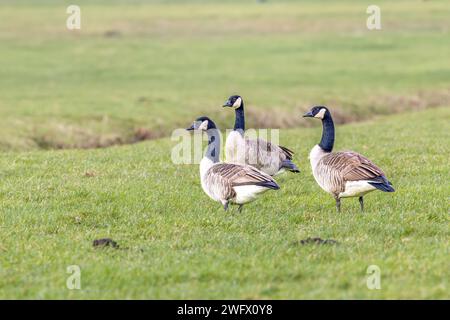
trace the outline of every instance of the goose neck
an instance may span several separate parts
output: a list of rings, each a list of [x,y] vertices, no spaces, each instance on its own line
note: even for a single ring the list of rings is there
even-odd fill
[[[333,121],[331,116],[328,112],[322,120],[323,129],[322,134],[321,140],[319,144],[319,145],[323,150],[327,152],[331,152],[333,148],[334,144],[335,136],[335,129]]]
[[[235,110],[235,122],[234,129],[235,131],[239,131],[243,133],[245,130],[245,121],[244,110],[244,106],[243,102],[242,102],[240,107]]]
[[[220,150],[220,134],[219,130],[214,128],[215,129],[211,129],[207,130],[208,140],[208,145],[207,150],[205,154],[205,158],[209,159],[212,163],[216,163],[219,162]]]

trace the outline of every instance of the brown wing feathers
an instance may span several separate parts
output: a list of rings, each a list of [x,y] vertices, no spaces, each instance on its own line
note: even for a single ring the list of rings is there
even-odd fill
[[[265,140],[259,138],[255,139],[250,139],[247,137],[245,137],[247,146],[250,152],[257,152],[258,158],[259,159],[273,152],[278,152],[279,155],[283,154],[288,160],[292,160],[294,152],[289,149],[285,147],[273,144]]]
[[[384,172],[372,162],[365,157],[357,153],[348,151],[349,152],[338,152],[330,154],[324,158],[323,164],[325,165],[332,166],[336,170],[340,172],[342,177],[344,181],[348,181],[369,180],[380,176],[384,176]]]
[[[268,175],[262,172],[261,172],[250,166],[245,166],[234,164],[222,163],[211,167],[210,171],[212,175],[217,175],[221,177],[225,180],[227,184],[231,186],[248,185],[260,185],[264,186],[266,184],[276,184],[274,180]]]
[[[287,148],[282,146],[278,146],[283,152],[285,154],[287,159],[292,160],[294,153],[293,151]]]

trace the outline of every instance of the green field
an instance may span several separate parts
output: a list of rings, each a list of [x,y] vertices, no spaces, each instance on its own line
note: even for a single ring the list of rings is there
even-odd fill
[[[94,147],[169,135],[174,127],[183,126],[186,118],[201,114],[213,116],[222,127],[230,126],[232,113],[223,113],[220,106],[229,95],[237,93],[243,96],[252,115],[248,119],[250,127],[295,127],[303,125],[302,121],[290,116],[293,110],[302,111],[312,104],[325,104],[340,110],[341,121],[366,119],[374,115],[450,104],[450,8],[447,1],[377,1],[382,10],[382,31],[370,31],[366,29],[367,4],[362,1],[306,1],[300,4],[293,1],[258,4],[254,1],[191,1],[187,4],[170,1],[166,4],[138,1],[97,1],[88,0],[79,1],[82,17],[81,31],[66,30],[66,5],[73,1],[2,1],[0,12],[0,129],[0,150],[27,150],[46,148]]]
[[[361,215],[357,199],[344,200],[342,214],[336,213],[333,199],[322,191],[314,182],[306,155],[320,137],[320,128],[284,131],[281,141],[298,152],[297,161],[302,172],[298,175],[284,174],[277,179],[282,188],[249,205],[239,214],[235,211],[225,213],[220,204],[211,201],[201,190],[197,165],[173,166],[170,161],[171,140],[165,139],[136,145],[91,151],[48,151],[2,155],[2,181],[0,193],[2,203],[1,240],[0,297],[16,298],[448,298],[448,257],[449,239],[448,216],[448,148],[449,130],[450,110],[446,108],[381,118],[371,122],[338,127],[338,149],[352,148],[365,154],[386,170],[397,191],[393,194],[374,192],[366,197],[366,212]],[[366,268],[373,263],[381,268],[382,289],[371,291],[366,288]],[[67,290],[67,265],[79,265],[82,272],[82,290]],[[91,241],[102,236],[117,240],[123,249],[93,249]],[[299,245],[295,242],[309,237],[331,238],[340,242],[337,246]],[[86,172],[95,173],[92,177],[85,176]]]
[[[450,46],[450,8],[447,1],[376,1],[382,11],[382,31],[366,30],[367,3],[360,1],[268,1],[261,3],[254,1],[78,1],[82,11],[82,30],[69,32],[65,26],[67,1],[0,1],[0,298],[57,299],[121,298],[156,299],[179,298],[324,299],[432,298],[449,299],[449,230]],[[234,114],[220,107],[229,95],[238,93],[244,97],[249,128],[281,128],[280,142],[294,150],[301,173],[276,176],[282,190],[268,192],[260,200],[246,206],[242,213],[224,212],[220,204],[211,201],[201,190],[197,165],[173,165],[170,156],[175,143],[168,138],[174,128],[185,128],[199,115],[208,115],[223,129],[231,126]],[[366,197],[366,213],[360,213],[357,199],[343,199],[341,215],[336,213],[333,199],[319,188],[312,176],[307,153],[320,140],[320,124],[302,119],[301,114],[313,104],[327,104],[338,121],[336,150],[351,149],[367,156],[384,170],[396,189],[394,194],[375,192]],[[81,269],[81,290],[68,290],[66,267],[77,264]],[[377,264],[381,270],[381,290],[368,290],[366,268]],[[107,237],[117,240],[121,248],[93,249],[92,240]],[[298,241],[310,237],[337,240],[337,245],[300,245]]]

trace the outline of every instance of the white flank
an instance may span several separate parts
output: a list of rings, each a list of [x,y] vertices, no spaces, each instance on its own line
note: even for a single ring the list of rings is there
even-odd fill
[[[259,195],[269,190],[268,188],[260,186],[251,185],[248,185],[244,186],[238,186],[234,187],[234,189],[236,193],[236,198],[232,201],[235,203],[239,204],[243,204],[256,200]]]
[[[346,182],[345,189],[345,191],[339,194],[340,199],[341,198],[350,197],[357,197],[362,196],[367,193],[376,189],[375,187],[368,183],[370,181],[366,180],[362,180],[358,181],[350,181]]]

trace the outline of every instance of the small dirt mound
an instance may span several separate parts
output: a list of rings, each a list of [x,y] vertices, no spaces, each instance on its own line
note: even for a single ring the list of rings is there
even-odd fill
[[[121,36],[121,32],[117,30],[108,30],[103,33],[104,38],[105,37],[107,38],[111,38],[120,37]]]
[[[119,247],[119,245],[113,240],[109,238],[103,238],[101,239],[97,239],[93,241],[93,247],[97,247],[95,248],[102,247],[100,248],[106,247],[110,247],[118,249]]]
[[[335,240],[331,239],[322,239],[318,237],[310,237],[305,239],[304,239],[294,243],[296,245],[307,245],[311,244],[322,245],[335,245],[339,243]]]

